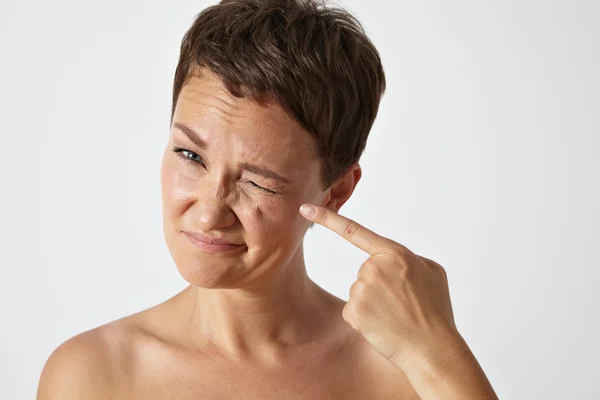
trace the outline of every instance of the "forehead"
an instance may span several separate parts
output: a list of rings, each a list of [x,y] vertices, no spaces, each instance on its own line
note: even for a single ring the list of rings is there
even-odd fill
[[[304,164],[311,164],[317,161],[314,139],[298,122],[291,118],[275,100],[270,100],[261,105],[250,98],[237,98],[230,94],[219,78],[206,69],[201,74],[190,77],[180,92],[173,120],[184,124],[196,131],[208,145],[225,145],[244,157],[244,161],[264,161],[283,168],[297,168]]]

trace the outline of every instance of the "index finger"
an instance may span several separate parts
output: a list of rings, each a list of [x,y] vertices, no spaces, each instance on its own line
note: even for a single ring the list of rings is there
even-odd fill
[[[306,204],[300,208],[300,212],[304,217],[329,229],[347,240],[362,250],[372,255],[379,253],[390,247],[390,240],[381,236],[350,219],[328,209],[310,204]],[[311,216],[310,213],[305,212],[306,206],[311,207],[315,210],[315,214]]]

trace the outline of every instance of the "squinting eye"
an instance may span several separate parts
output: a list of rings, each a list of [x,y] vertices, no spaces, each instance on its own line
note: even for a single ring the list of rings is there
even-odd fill
[[[204,164],[203,159],[197,154],[187,149],[176,146],[172,147],[172,152],[179,153],[178,156],[187,162]],[[271,194],[275,194],[276,192],[261,186],[252,181],[246,181],[251,185],[263,191]],[[197,156],[197,159],[192,158]]]
[[[176,153],[180,153],[180,157],[185,161],[190,162],[197,162],[203,164],[204,164],[204,162],[201,157],[197,154],[187,149],[175,146],[172,150]],[[190,156],[194,156],[198,158],[196,159],[190,158]]]
[[[272,194],[276,193],[274,191],[270,190],[259,185],[252,181],[248,181],[251,185],[262,190]]]

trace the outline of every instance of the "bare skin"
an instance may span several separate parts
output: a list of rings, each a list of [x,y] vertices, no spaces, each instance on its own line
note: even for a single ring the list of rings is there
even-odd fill
[[[225,353],[207,339],[206,344],[199,348],[185,339],[189,328],[185,323],[187,313],[194,301],[191,287],[160,305],[76,336],[57,349],[45,367],[47,376],[41,384],[38,399],[146,399],[342,399],[419,399],[404,373],[379,354],[353,329],[341,319],[341,310],[345,302],[314,286],[324,311],[311,322],[320,326],[312,340],[295,343],[257,359],[250,356],[233,356]]]
[[[180,94],[161,168],[164,232],[167,245],[180,274],[190,283],[189,287],[164,303],[73,337],[57,348],[46,362],[39,384],[38,400],[105,399],[419,399],[403,372],[379,353],[341,317],[345,302],[317,286],[306,274],[302,244],[310,223],[298,213],[299,206],[308,202],[337,212],[351,195],[361,176],[359,164],[353,165],[341,179],[325,188],[321,179],[321,164],[314,151],[314,139],[275,102],[260,105],[250,99],[231,97],[217,77],[206,72],[186,83]],[[188,233],[197,233],[237,245],[226,251],[214,251],[196,246]],[[261,170],[268,169],[285,179],[279,180]]]

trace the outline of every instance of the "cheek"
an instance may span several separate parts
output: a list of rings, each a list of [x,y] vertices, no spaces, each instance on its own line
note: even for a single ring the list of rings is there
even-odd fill
[[[184,170],[176,166],[172,160],[165,160],[162,165],[161,170],[161,191],[163,204],[163,208],[167,209],[172,209],[185,203],[187,199],[191,198],[194,191],[195,186],[197,186],[197,180]]]
[[[263,199],[252,202],[240,202],[235,212],[243,226],[249,241],[271,247],[275,246],[284,245],[287,243],[295,243],[301,239],[309,224],[297,211],[302,203],[293,199],[280,197],[281,198],[269,198]]]

